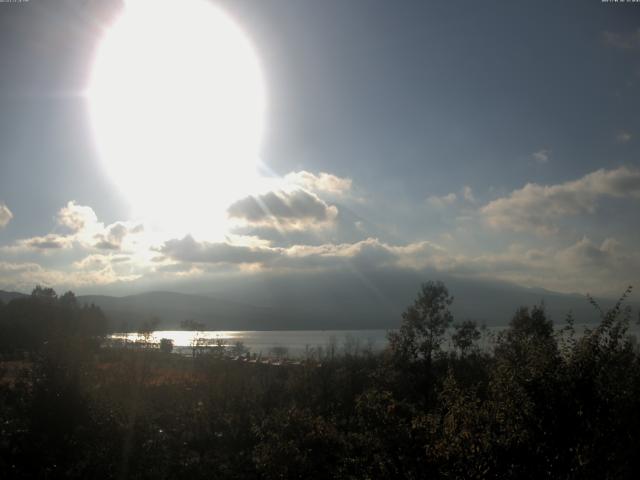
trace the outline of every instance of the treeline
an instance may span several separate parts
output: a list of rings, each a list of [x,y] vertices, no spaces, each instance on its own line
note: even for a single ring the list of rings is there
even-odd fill
[[[37,286],[29,296],[13,299],[5,306],[0,300],[0,353],[6,354],[29,353],[40,351],[46,343],[57,339],[73,337],[98,338],[106,334],[108,327],[107,319],[100,309],[94,305],[84,305],[80,306],[74,293],[69,291],[58,297],[54,289]]]
[[[640,471],[640,355],[628,330],[633,314],[624,304],[626,293],[611,311],[601,312],[601,323],[583,334],[575,332],[571,316],[562,331],[555,330],[542,305],[517,310],[507,330],[495,337],[492,349],[479,348],[480,330],[471,322],[455,323],[448,308],[453,300],[443,283],[424,283],[414,304],[405,311],[399,330],[390,334],[389,348],[381,354],[353,350],[309,364],[277,366],[243,363],[205,354],[192,359],[155,351],[100,349],[80,335],[50,338],[18,373],[10,374],[7,366],[0,382],[0,478],[183,478],[280,479],[285,478],[352,479],[495,478],[614,479],[637,478]],[[455,351],[441,349],[447,329],[454,326]]]

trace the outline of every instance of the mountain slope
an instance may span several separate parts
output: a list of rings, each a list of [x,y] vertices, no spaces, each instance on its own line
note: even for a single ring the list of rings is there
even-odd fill
[[[274,316],[272,309],[263,307],[256,307],[238,302],[222,300],[211,297],[170,292],[162,292],[158,291],[122,297],[116,297],[96,295],[87,295],[78,297],[79,302],[88,304],[92,303],[100,307],[109,317],[114,328],[128,327],[134,328],[146,320],[154,317],[158,319],[162,328],[177,328],[181,320],[192,319],[204,323],[209,329],[259,329],[262,323],[267,321],[267,328],[278,323],[271,320]]]
[[[102,308],[109,318],[114,329],[134,329],[154,316],[160,320],[160,328],[177,329],[181,320],[192,319],[204,323],[207,329],[234,330],[306,330],[394,328],[400,324],[402,313],[415,298],[421,282],[432,279],[442,279],[455,299],[452,308],[456,320],[472,319],[490,326],[507,324],[517,307],[524,305],[530,306],[544,301],[549,315],[557,323],[562,324],[568,312],[572,312],[577,323],[597,322],[596,312],[583,295],[565,294],[538,289],[529,289],[502,282],[458,278],[428,271],[409,273],[392,271],[355,272],[351,271],[328,276],[321,273],[309,274],[266,275],[257,278],[228,278],[222,283],[211,285],[192,284],[189,288],[193,290],[211,287],[216,289],[204,296],[166,291],[155,291],[122,297],[99,295],[82,295],[78,297],[79,303],[94,304]],[[24,294],[0,291],[0,298],[4,303]],[[613,300],[604,300],[600,302],[604,309],[611,307]]]
[[[0,290],[0,301],[6,304],[7,303],[12,300],[16,298],[19,298],[27,296],[26,294],[17,292],[11,292]]]

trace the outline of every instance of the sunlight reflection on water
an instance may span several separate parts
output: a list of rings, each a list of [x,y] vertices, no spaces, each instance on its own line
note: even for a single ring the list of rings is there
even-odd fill
[[[345,331],[341,330],[305,331],[206,331],[198,332],[192,331],[165,330],[153,332],[149,338],[150,342],[158,342],[163,338],[171,339],[177,349],[190,348],[196,339],[203,339],[213,346],[219,344],[226,347],[231,347],[240,342],[253,353],[267,353],[275,348],[283,347],[287,349],[289,354],[296,356],[302,354],[309,348],[326,348],[332,345],[338,349],[343,349],[348,344],[361,350],[367,348],[376,351],[383,350],[387,343],[387,330],[359,330]],[[126,339],[130,341],[136,341],[141,339],[140,335],[135,333],[111,335],[115,339]]]
[[[289,356],[301,356],[310,349],[326,348],[334,348],[336,352],[344,352],[347,348],[353,353],[369,350],[375,352],[382,351],[387,345],[387,334],[389,330],[317,330],[313,331],[295,330],[265,331],[197,331],[165,330],[152,332],[147,341],[157,343],[164,338],[172,340],[176,352],[187,354],[196,340],[200,339],[200,345],[232,347],[239,341],[253,354],[269,354],[274,348],[285,348]],[[487,327],[479,346],[483,349],[491,349],[496,336],[507,327],[504,326]],[[112,339],[124,339],[133,342],[143,339],[139,333],[113,334]],[[585,328],[593,329],[597,325],[575,324],[576,336],[581,336]],[[632,322],[628,333],[637,337],[640,332],[640,327]],[[441,346],[445,351],[452,348],[450,336],[447,336]],[[555,324],[556,331],[560,330],[565,324]],[[449,334],[453,333],[451,328]]]

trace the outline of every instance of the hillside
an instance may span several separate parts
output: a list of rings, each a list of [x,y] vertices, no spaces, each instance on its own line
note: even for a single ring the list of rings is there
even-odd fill
[[[12,300],[16,298],[24,297],[26,294],[18,292],[11,292],[0,290],[0,301],[4,303],[7,303]]]
[[[102,308],[109,318],[113,329],[135,329],[144,321],[154,317],[160,320],[160,328],[178,328],[180,320],[191,319],[204,323],[208,329],[235,330],[306,330],[394,328],[400,323],[402,311],[413,301],[421,280],[430,276],[412,275],[393,276],[387,272],[377,272],[358,278],[348,274],[333,277],[330,283],[320,274],[299,276],[295,279],[275,275],[261,281],[231,280],[216,286],[216,290],[207,294],[198,295],[168,291],[154,291],[126,296],[82,295],[78,297],[80,303],[94,304]],[[472,319],[490,326],[507,324],[517,307],[545,302],[548,314],[557,323],[562,323],[568,312],[572,312],[578,323],[597,321],[597,317],[593,308],[583,295],[565,294],[538,289],[529,289],[506,283],[459,279],[440,275],[455,298],[452,308],[456,320]],[[24,294],[0,291],[0,299],[5,302]],[[605,309],[612,304],[612,300],[601,300]]]

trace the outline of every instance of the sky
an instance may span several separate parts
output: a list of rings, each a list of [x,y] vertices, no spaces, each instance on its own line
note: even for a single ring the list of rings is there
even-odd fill
[[[181,99],[158,97],[153,116],[141,112],[144,148],[120,162],[132,171],[144,164],[144,175],[114,176],[112,159],[100,142],[91,109],[90,87],[100,47],[130,4],[106,0],[31,0],[0,4],[0,289],[29,291],[36,283],[79,292],[123,294],[159,288],[198,292],[213,291],[221,281],[274,275],[293,280],[312,271],[330,280],[349,271],[359,283],[375,272],[453,276],[568,292],[616,296],[630,284],[640,286],[640,3],[604,3],[598,0],[565,1],[491,2],[224,0],[210,3],[240,30],[257,59],[265,97],[262,132],[256,152],[259,176],[237,176],[236,162],[215,149],[225,138],[225,124],[196,124],[214,146],[207,157],[185,136],[167,144],[166,132],[182,125],[167,105],[180,105]],[[137,61],[121,76],[127,85],[144,72],[149,91],[167,79],[144,70],[158,52],[141,50]],[[167,45],[180,45],[191,29],[165,26]],[[115,128],[125,124],[136,99],[114,100],[121,109]],[[205,55],[197,59],[216,78],[228,70]],[[235,46],[222,38],[222,57],[236,58]],[[161,66],[189,78],[188,63]],[[153,215],[140,214],[139,199],[155,206]],[[159,10],[147,1],[144,18],[152,20]],[[190,58],[189,52],[178,52],[176,59]],[[174,2],[173,8],[187,9],[184,2]],[[163,121],[169,130],[153,130]]]

